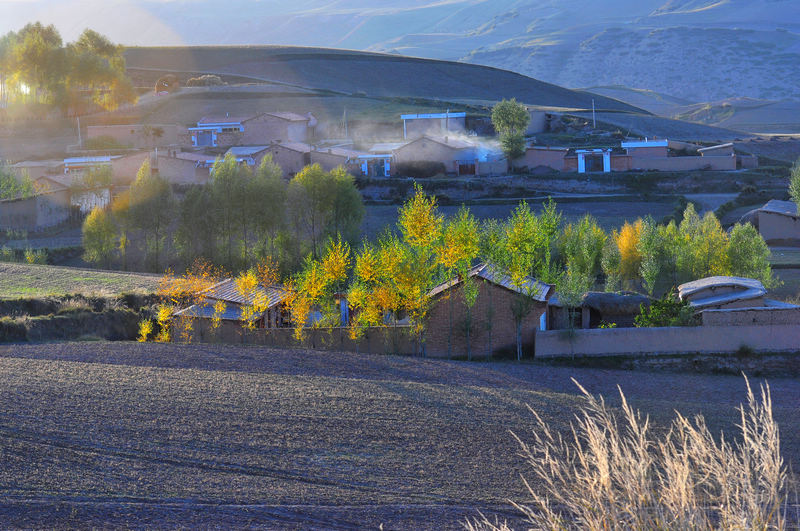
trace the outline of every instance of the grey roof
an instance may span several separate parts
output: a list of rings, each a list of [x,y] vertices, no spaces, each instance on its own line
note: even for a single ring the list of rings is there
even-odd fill
[[[677,288],[680,300],[689,300],[691,306],[699,308],[711,306],[730,304],[735,302],[762,298],[767,292],[762,283],[756,279],[726,276],[713,276],[682,284]],[[734,291],[716,295],[714,291],[721,288],[733,288]],[[705,291],[709,291],[709,295],[702,298],[691,300],[691,297]]]
[[[210,303],[200,303],[175,312],[174,316],[185,316],[198,318],[211,319],[215,317],[214,305]],[[223,313],[218,317],[222,320],[229,321],[241,321],[241,306],[237,304],[228,304]],[[261,316],[254,316],[253,319],[259,318]]]
[[[766,212],[775,213],[798,217],[798,205],[792,201],[772,200],[768,201],[768,202],[758,210]]]
[[[203,294],[206,299],[215,300],[221,300],[227,303],[239,304],[240,305],[252,304],[255,301],[253,297],[244,298],[241,294],[237,292],[234,279],[226,279],[207,289]],[[267,297],[267,307],[270,308],[286,300],[287,296],[286,292],[279,286],[258,286],[258,289]]]
[[[582,306],[590,308],[604,314],[613,315],[623,315],[638,314],[642,304],[650,306],[650,299],[646,296],[641,294],[629,292],[618,293],[606,292],[587,292],[583,297],[582,302]]]
[[[481,264],[470,269],[468,275],[471,277],[477,277],[517,293],[528,294],[535,300],[541,302],[546,302],[550,296],[553,288],[550,284],[547,284],[528,276],[521,286],[514,285],[508,275],[498,272],[492,267],[486,264]],[[455,286],[462,282],[460,278],[453,278],[436,286],[429,292],[429,296],[434,297]]]
[[[368,150],[372,153],[377,153],[386,154],[390,153],[394,150],[406,144],[406,142],[387,142],[383,143],[376,143]]]
[[[262,144],[261,146],[236,146],[229,148],[227,152],[237,157],[245,157],[254,155],[263,151],[270,147]]]

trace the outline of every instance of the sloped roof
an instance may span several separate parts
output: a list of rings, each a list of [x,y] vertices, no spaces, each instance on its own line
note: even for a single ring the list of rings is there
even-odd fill
[[[215,114],[202,117],[197,123],[198,126],[203,125],[232,124],[240,124],[261,115],[260,114],[238,115],[231,115],[227,114]]]
[[[198,318],[211,319],[216,316],[213,304],[197,304],[175,312],[174,316],[185,316]],[[241,305],[226,305],[225,310],[219,316],[220,320],[231,321],[241,321]],[[253,316],[257,318],[261,316]]]
[[[294,151],[302,153],[309,153],[312,151],[312,147],[307,144],[299,142],[277,142],[270,145],[269,148],[278,147],[282,147]]]
[[[34,180],[38,183],[45,180],[49,181],[63,188],[69,188],[73,183],[73,175],[57,174],[59,175],[44,175],[39,177]]]
[[[268,112],[264,114],[271,116],[282,119],[288,121],[309,121],[310,117],[291,112]]]
[[[354,159],[362,155],[366,155],[367,153],[346,148],[338,147],[333,147],[329,148],[321,148],[314,151],[322,154],[328,154],[341,157],[346,158]]]
[[[487,264],[481,264],[470,269],[468,276],[480,278],[514,292],[524,294],[529,294],[534,300],[545,303],[550,296],[554,286],[552,286],[528,276],[521,286],[514,285],[508,275],[498,272],[492,267]],[[453,278],[434,287],[429,293],[429,297],[435,297],[462,282],[460,278]]]
[[[685,283],[677,287],[680,300],[686,300],[699,293],[709,291],[708,296],[688,301],[691,306],[699,308],[711,306],[730,304],[736,302],[762,298],[767,292],[762,283],[756,279],[727,276],[713,276]],[[735,290],[722,294],[715,294],[715,289],[731,288]]]
[[[231,303],[241,305],[248,305],[254,302],[254,297],[244,298],[236,289],[235,280],[231,278],[222,281],[207,289],[203,294],[206,299],[215,300],[221,300],[227,303]],[[258,286],[257,289],[266,296],[267,303],[267,307],[272,307],[286,300],[287,296],[286,292],[279,286]]]
[[[236,146],[229,148],[227,152],[237,157],[242,157],[251,156],[261,152],[269,148],[269,145],[263,145],[259,146]]]
[[[772,200],[768,201],[768,202],[758,210],[766,212],[775,213],[797,217],[798,215],[798,205],[792,201]]]
[[[381,154],[386,153],[386,154],[390,153],[396,149],[406,144],[408,142],[388,142],[384,143],[376,143],[369,149],[370,153],[379,153]]]
[[[582,302],[582,306],[593,309],[603,314],[616,315],[623,315],[638,314],[642,303],[649,307],[650,299],[646,296],[641,294],[628,292],[626,293],[587,292],[583,297]]]
[[[395,149],[400,149],[420,141],[423,140],[428,140],[455,149],[464,149],[476,147],[476,145],[460,138],[448,136],[440,136],[424,135]]]

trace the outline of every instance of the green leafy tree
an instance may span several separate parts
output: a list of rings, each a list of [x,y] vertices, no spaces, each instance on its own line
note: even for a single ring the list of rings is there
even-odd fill
[[[198,186],[188,189],[180,205],[178,216],[178,221],[174,236],[175,247],[186,267],[200,258],[213,262],[217,259],[217,223],[214,215],[215,209],[214,199],[209,186]]]
[[[5,199],[15,199],[32,197],[36,192],[34,184],[29,176],[25,174],[20,177],[16,176],[13,171],[3,166],[0,166],[0,200]]]
[[[789,192],[791,198],[798,206],[799,211],[800,209],[800,158],[794,163],[790,173]]]
[[[130,189],[130,213],[134,226],[143,232],[146,255],[153,271],[160,271],[161,257],[167,230],[174,217],[174,199],[169,182],[156,173],[152,172],[149,161],[145,161],[138,171],[137,176]]]
[[[510,160],[514,160],[524,154],[525,148],[525,143],[524,134],[530,121],[530,115],[525,106],[519,103],[514,99],[508,100],[504,99],[493,107],[491,118],[494,126],[500,137],[502,147],[504,152]]]
[[[282,175],[282,170],[278,164],[274,162],[271,155],[267,155],[262,160],[254,175],[251,186],[251,194],[256,204],[253,215],[254,217],[255,229],[259,243],[258,252],[261,258],[271,257],[277,259],[283,259],[279,255],[282,251],[279,245],[279,235],[285,230],[287,213],[286,205],[287,195],[287,185]]]
[[[699,324],[694,311],[688,301],[681,301],[677,296],[673,290],[664,294],[661,299],[655,300],[648,306],[643,304],[640,307],[640,314],[635,317],[634,321],[635,327],[658,327],[691,326]]]
[[[728,250],[728,258],[732,275],[758,279],[767,287],[774,287],[778,283],[773,275],[769,261],[770,250],[763,238],[751,224],[737,224],[730,231]]]
[[[85,250],[84,259],[96,265],[103,265],[108,268],[116,246],[117,232],[111,217],[105,209],[96,206],[90,213],[84,221],[82,230],[83,236],[83,245]]]
[[[217,159],[213,167],[213,173],[210,184],[213,207],[211,213],[217,225],[218,235],[223,251],[221,255],[228,270],[238,270],[234,254],[236,249],[237,238],[240,234],[240,229],[244,226],[246,231],[246,221],[242,221],[245,217],[242,213],[243,208],[242,201],[246,193],[245,175],[241,167],[232,154],[228,153],[223,159]]]

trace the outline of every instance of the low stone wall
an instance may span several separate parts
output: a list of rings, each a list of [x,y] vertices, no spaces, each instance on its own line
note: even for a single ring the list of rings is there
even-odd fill
[[[734,353],[744,346],[755,352],[800,352],[800,325],[765,324],[746,326],[720,326],[604,329],[541,331],[536,334],[536,358],[666,355],[703,353]]]

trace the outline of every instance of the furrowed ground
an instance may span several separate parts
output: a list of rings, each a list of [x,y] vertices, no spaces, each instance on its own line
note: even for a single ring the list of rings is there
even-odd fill
[[[0,470],[0,513],[4,527],[167,527],[203,525],[335,529],[386,528],[459,528],[459,522],[482,511],[514,519],[506,499],[525,500],[520,474],[525,471],[509,428],[524,436],[532,421],[527,404],[564,431],[580,403],[570,376],[617,405],[616,384],[662,428],[676,409],[686,414],[704,413],[713,431],[735,429],[737,404],[746,398],[741,377],[550,367],[536,364],[451,362],[413,358],[210,345],[172,345],[120,343],[63,343],[0,346],[0,449],[4,466]],[[795,428],[800,414],[800,381],[774,378],[771,384],[786,462],[796,469],[800,463],[800,435]]]

